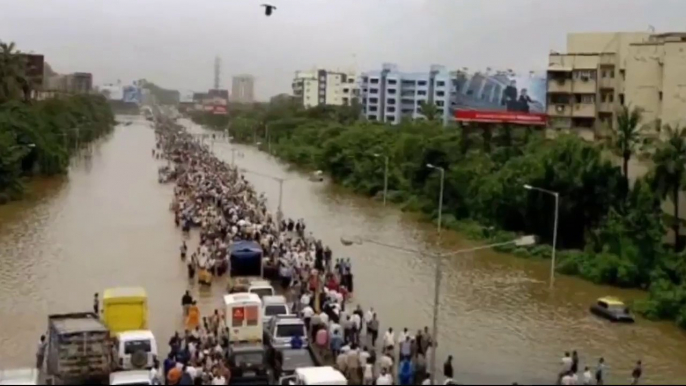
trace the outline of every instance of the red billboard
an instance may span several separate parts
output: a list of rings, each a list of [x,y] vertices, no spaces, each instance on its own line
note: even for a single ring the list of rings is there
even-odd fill
[[[501,111],[455,110],[455,117],[458,122],[494,123],[505,123],[525,125],[532,125],[545,126],[547,123],[547,115],[539,113],[528,113],[512,111]]]

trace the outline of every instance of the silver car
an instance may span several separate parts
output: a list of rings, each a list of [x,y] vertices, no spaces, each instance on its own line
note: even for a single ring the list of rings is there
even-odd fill
[[[306,327],[304,321],[295,315],[290,315],[286,316],[276,316],[271,319],[267,330],[268,340],[268,344],[275,349],[294,348],[304,348],[309,345],[309,341]],[[294,341],[293,342],[294,337],[299,337],[302,343],[302,347],[293,347]]]

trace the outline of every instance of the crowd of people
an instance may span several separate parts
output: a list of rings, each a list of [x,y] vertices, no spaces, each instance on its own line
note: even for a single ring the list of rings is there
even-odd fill
[[[196,227],[200,235],[198,244],[194,249],[185,238],[180,247],[180,257],[187,265],[189,278],[207,284],[227,272],[231,245],[237,241],[254,241],[262,247],[266,264],[271,267],[293,309],[305,322],[315,354],[338,369],[354,384],[411,384],[428,382],[427,354],[435,345],[427,327],[412,335],[407,328],[398,335],[390,328],[380,337],[380,322],[372,307],[365,312],[359,305],[353,309],[349,306],[354,286],[354,278],[350,259],[334,259],[331,249],[306,232],[305,220],[283,219],[272,215],[267,209],[265,196],[257,193],[235,166],[218,160],[209,149],[180,127],[171,122],[157,126],[157,145],[152,155],[169,161],[163,172],[175,182],[174,195],[170,208],[173,212],[176,225],[186,234]],[[230,365],[227,361],[229,339],[225,316],[218,310],[208,317],[202,317],[193,296],[188,291],[181,301],[186,322],[184,334],[175,334],[169,341],[170,353],[164,363],[160,378],[171,384],[227,384],[231,377]],[[282,357],[273,351],[268,357],[278,374]]]

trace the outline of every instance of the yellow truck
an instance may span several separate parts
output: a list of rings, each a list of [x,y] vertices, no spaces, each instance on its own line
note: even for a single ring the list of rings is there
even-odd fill
[[[102,301],[103,306],[102,319],[105,324],[113,335],[123,332],[138,330],[148,330],[148,303],[147,294],[144,288],[138,287],[122,287],[106,289],[103,294]]]

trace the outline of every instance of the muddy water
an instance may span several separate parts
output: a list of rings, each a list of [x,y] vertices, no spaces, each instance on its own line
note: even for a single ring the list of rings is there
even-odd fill
[[[149,156],[155,138],[147,123],[140,119],[136,124],[118,128],[112,138],[94,147],[90,161],[75,163],[67,180],[42,181],[33,185],[32,199],[0,208],[0,363],[5,367],[31,365],[38,336],[45,330],[47,313],[90,310],[93,294],[111,286],[142,285],[149,291],[152,327],[163,347],[167,337],[180,326],[180,295],[190,286],[177,254],[181,237],[168,210],[172,187],[157,184],[155,171],[160,164]],[[565,350],[579,349],[583,364],[604,355],[609,365],[609,376],[614,383],[626,383],[634,360],[644,360],[646,383],[686,383],[686,336],[671,325],[642,321],[632,326],[615,326],[588,315],[588,305],[599,296],[614,295],[630,300],[642,294],[597,286],[572,278],[558,276],[554,291],[547,285],[548,267],[545,262],[530,261],[489,252],[450,259],[445,265],[440,311],[439,362],[452,353],[458,380],[465,383],[551,382]],[[239,147],[235,160],[243,168],[290,179],[284,183],[283,196],[285,216],[307,219],[308,229],[332,247],[336,256],[350,256],[354,264],[356,300],[366,307],[373,306],[379,313],[383,329],[388,327],[416,329],[431,325],[434,276],[432,258],[409,255],[370,245],[342,247],[339,237],[360,234],[382,241],[437,252],[433,228],[395,210],[324,184],[311,182],[265,155],[247,147]],[[268,178],[247,174],[258,190],[266,192],[274,209],[278,200],[278,184]],[[472,245],[455,234],[444,233],[442,251]],[[205,311],[217,304],[222,285],[215,285],[210,293],[199,294]],[[219,156],[230,161],[232,145],[217,142],[212,145]]]

